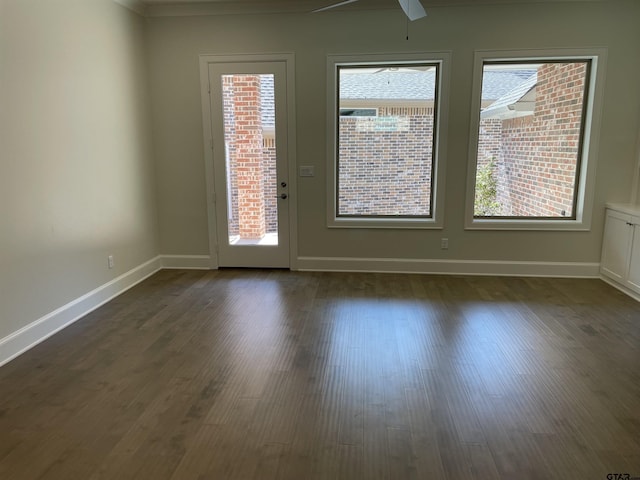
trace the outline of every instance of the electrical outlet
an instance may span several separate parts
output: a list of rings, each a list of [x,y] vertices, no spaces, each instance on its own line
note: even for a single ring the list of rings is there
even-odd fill
[[[441,238],[441,249],[446,250],[447,250],[449,246],[448,242],[448,238]]]
[[[109,269],[113,269],[114,267],[114,257],[113,255],[109,255],[108,258],[108,267]]]

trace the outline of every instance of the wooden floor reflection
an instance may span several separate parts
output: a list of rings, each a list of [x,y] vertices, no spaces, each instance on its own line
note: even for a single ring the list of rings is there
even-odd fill
[[[461,277],[387,274],[301,273],[282,271],[223,270],[217,271],[162,271],[0,369],[0,479],[368,479],[604,479],[613,472],[640,476],[640,305],[598,280]]]

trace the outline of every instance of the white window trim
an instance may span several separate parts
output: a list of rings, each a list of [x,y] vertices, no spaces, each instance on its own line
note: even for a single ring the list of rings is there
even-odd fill
[[[483,50],[474,52],[473,91],[471,106],[471,116],[469,140],[469,158],[467,184],[465,218],[465,229],[472,230],[537,230],[566,231],[589,231],[591,227],[597,160],[599,149],[600,125],[603,102],[607,52],[606,48],[584,48],[580,49],[514,50]],[[474,218],[474,207],[477,151],[479,139],[479,129],[482,79],[484,62],[499,61],[537,61],[540,60],[591,60],[589,87],[586,98],[589,103],[585,112],[582,156],[578,182],[576,213],[576,219],[506,219]]]
[[[444,210],[444,188],[447,138],[450,60],[451,54],[447,52],[426,52],[428,53],[395,54],[327,55],[327,62],[327,188],[327,224],[329,228],[382,228],[405,229],[442,229]],[[433,215],[429,218],[412,218],[408,217],[390,218],[344,218],[336,216],[337,137],[338,105],[336,100],[337,78],[337,67],[343,65],[394,64],[399,63],[431,63],[438,64],[439,71],[436,100],[438,107],[436,111],[437,132],[434,141],[432,178],[433,186],[431,211]]]

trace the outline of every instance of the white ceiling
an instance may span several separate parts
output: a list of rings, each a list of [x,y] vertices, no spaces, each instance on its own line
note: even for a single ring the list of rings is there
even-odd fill
[[[336,3],[341,0],[114,0],[142,14],[153,16],[213,15],[226,14],[253,13],[311,12],[311,10]],[[420,0],[427,10],[431,7],[462,5],[520,4],[529,3],[554,3],[588,1],[608,1],[606,0]],[[394,8],[398,7],[397,0],[361,0],[339,8],[343,10],[356,10]]]
[[[237,3],[250,3],[273,4],[291,3],[292,4],[301,3],[301,0],[138,0],[145,5],[177,5],[200,4]],[[585,1],[583,0],[421,0],[421,3],[426,6],[434,6],[484,4],[510,4],[533,3],[555,3],[571,1]],[[362,4],[371,3],[369,0],[360,0]],[[327,0],[326,3],[331,4],[333,0]],[[341,0],[336,0],[332,3],[337,3]],[[602,1],[600,0],[590,0],[593,1]]]

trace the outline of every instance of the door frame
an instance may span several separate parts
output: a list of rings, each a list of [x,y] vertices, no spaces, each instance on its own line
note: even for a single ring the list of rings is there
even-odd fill
[[[286,116],[288,172],[289,178],[288,194],[290,199],[289,206],[289,270],[297,270],[297,198],[295,97],[295,57],[293,53],[275,53],[273,54],[251,54],[213,55],[203,54],[199,56],[202,112],[203,138],[207,201],[207,214],[209,242],[210,269],[219,269],[217,220],[216,215],[216,195],[214,178],[213,134],[212,115],[210,98],[209,65],[219,63],[257,63],[284,62],[285,66],[286,96]],[[220,201],[227,201],[221,197]]]

